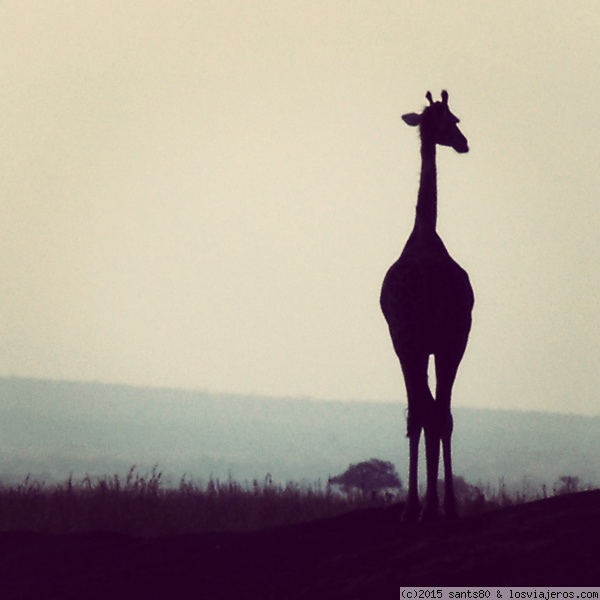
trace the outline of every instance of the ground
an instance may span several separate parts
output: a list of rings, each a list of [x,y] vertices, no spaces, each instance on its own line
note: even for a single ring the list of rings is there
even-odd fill
[[[400,520],[402,505],[354,512],[337,518],[251,533],[205,534],[143,539],[107,533],[52,535],[29,533],[0,533],[0,599],[117,598],[299,598],[359,599],[398,598],[399,586],[567,586],[599,586],[600,580],[600,490],[560,496],[458,520],[453,523],[403,525]]]

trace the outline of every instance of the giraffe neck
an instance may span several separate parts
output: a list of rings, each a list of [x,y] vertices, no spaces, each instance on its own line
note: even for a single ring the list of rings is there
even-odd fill
[[[414,229],[414,233],[428,233],[435,232],[436,228],[437,212],[437,182],[436,159],[436,144],[422,141],[421,146],[421,169],[420,184],[416,209],[416,215]]]

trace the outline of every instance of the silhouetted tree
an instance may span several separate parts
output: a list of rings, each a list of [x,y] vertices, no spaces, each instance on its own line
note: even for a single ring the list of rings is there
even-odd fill
[[[368,461],[361,462],[357,464],[351,464],[345,472],[334,477],[329,477],[329,483],[339,485],[345,493],[349,493],[353,490],[358,490],[364,493],[370,493],[388,490],[394,490],[401,491],[402,487],[402,482],[397,473],[395,466],[390,462],[373,458]]]

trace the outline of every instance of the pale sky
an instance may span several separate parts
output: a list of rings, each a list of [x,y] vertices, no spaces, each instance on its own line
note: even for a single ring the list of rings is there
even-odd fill
[[[437,97],[444,87],[472,150],[463,156],[444,148],[438,152],[439,232],[452,255],[469,273],[476,297],[472,336],[455,385],[454,405],[461,406],[600,414],[600,234],[600,109],[600,7],[596,0],[478,2],[318,0],[111,1],[17,0],[0,3],[0,182],[2,214],[0,244],[0,374],[331,399],[406,402],[401,374],[378,303],[382,277],[401,251],[413,223],[419,173],[418,133],[401,122],[401,114],[422,109],[427,89]]]

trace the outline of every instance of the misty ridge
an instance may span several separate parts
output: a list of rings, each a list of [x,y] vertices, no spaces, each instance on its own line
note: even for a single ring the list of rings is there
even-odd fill
[[[134,464],[139,471],[150,471],[157,463],[166,484],[178,485],[182,477],[205,482],[209,477],[242,481],[263,480],[269,473],[274,481],[312,484],[345,471],[349,464],[376,458],[394,463],[402,480],[406,483],[409,445],[405,437],[405,404],[323,401],[304,398],[269,398],[172,389],[8,377],[0,379],[0,483],[15,484],[27,477],[46,482],[62,482],[69,477],[102,476],[115,473],[126,474]],[[545,484],[551,492],[553,484],[563,476],[578,477],[583,485],[597,485],[600,480],[600,467],[597,458],[600,453],[600,417],[476,409],[453,408],[455,424],[454,462],[457,475],[474,484],[511,487],[534,494]]]

